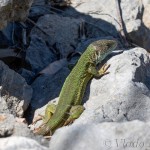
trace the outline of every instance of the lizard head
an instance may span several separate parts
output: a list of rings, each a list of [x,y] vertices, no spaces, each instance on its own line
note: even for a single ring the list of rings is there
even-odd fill
[[[91,49],[93,49],[92,60],[97,64],[103,60],[103,58],[104,60],[106,56],[114,50],[117,46],[117,42],[114,40],[100,40],[93,42],[92,45],[93,48]]]

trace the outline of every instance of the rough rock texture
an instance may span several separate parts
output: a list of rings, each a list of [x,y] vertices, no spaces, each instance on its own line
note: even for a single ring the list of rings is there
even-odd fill
[[[149,55],[144,49],[139,48],[136,48],[125,51],[121,54],[114,56],[106,62],[111,65],[109,69],[110,73],[98,80],[97,79],[93,79],[90,85],[87,89],[84,99],[85,100],[89,99],[85,105],[86,110],[82,114],[80,119],[76,121],[81,123],[86,122],[93,122],[116,121],[128,121],[137,119],[146,121],[150,120],[150,67],[149,69],[150,64],[150,60]]]
[[[150,29],[150,14],[149,16],[150,12],[150,4],[149,4],[147,5],[146,5],[143,16],[143,21],[145,26],[149,29]]]
[[[45,147],[40,145],[40,144],[35,141],[35,140],[23,137],[15,136],[14,137],[2,138],[0,140],[0,149],[3,150],[11,150],[9,149],[14,150],[47,150],[49,149]]]
[[[98,124],[74,125],[66,127],[63,127],[63,128],[56,131],[50,142],[50,150],[78,150],[76,149],[83,150],[110,150],[108,149],[115,150],[124,150],[122,149],[132,150],[136,149],[137,150],[148,150],[150,147],[150,142],[149,144],[150,138],[150,132],[148,132],[150,129],[150,122],[146,123],[138,121],[131,121],[133,122],[117,123],[106,123]]]
[[[26,82],[30,85],[34,79],[35,75],[35,73],[23,68],[21,68],[18,72],[21,76],[25,78]]]
[[[144,7],[148,4],[150,4],[150,0],[142,0]]]
[[[64,67],[65,68],[63,68],[55,74],[53,75],[42,75],[35,80],[32,85],[33,90],[33,94],[31,104],[32,107],[37,108],[41,107],[46,104],[51,100],[59,96],[60,91],[64,82],[70,71],[68,70],[70,69],[68,69]]]
[[[22,122],[21,123],[21,118],[19,123],[19,119],[18,117],[18,121],[17,123],[17,118],[14,118],[14,116],[10,114],[0,114],[0,137],[7,137],[11,135],[16,136],[27,136],[25,137],[34,136],[30,133],[32,132],[27,128],[27,125]]]
[[[0,149],[46,149],[30,139],[28,139],[18,136],[25,136],[36,140],[41,144],[48,144],[39,136],[34,136],[23,122],[23,120],[13,117],[16,116],[22,117],[30,102],[30,106],[25,114],[30,115],[29,120],[33,117],[32,115],[35,109],[35,117],[39,114],[44,113],[47,102],[51,103],[60,99],[58,97],[64,81],[70,72],[68,68],[77,61],[80,55],[78,52],[83,52],[89,43],[98,39],[117,39],[119,44],[118,49],[124,49],[124,43],[120,38],[119,32],[120,28],[117,15],[115,1],[107,0],[72,0],[71,7],[55,9],[51,7],[51,0],[49,0],[49,5],[45,5],[45,0],[35,0],[33,6],[30,11],[29,18],[36,22],[36,26],[28,20],[25,24],[15,23],[10,23],[0,34],[1,43],[0,48],[5,48],[9,46],[18,46],[22,51],[19,56],[22,58],[22,54],[30,65],[19,70],[19,72],[33,88],[33,95],[31,100],[32,89],[26,83],[19,75],[0,62],[0,112],[4,114],[0,114],[0,137],[4,137],[13,136],[10,138],[0,139]],[[67,149],[93,149],[97,150],[116,149],[120,150],[123,149],[150,149],[149,140],[149,129],[150,123],[139,122],[142,121],[150,121],[150,55],[144,49],[138,48],[123,51],[117,51],[111,55],[107,63],[111,65],[109,69],[110,73],[100,79],[93,79],[87,87],[83,102],[85,110],[81,116],[70,126],[59,129],[53,136],[50,145],[50,150]],[[121,0],[121,6],[124,23],[128,38],[134,43],[150,51],[150,44],[149,10],[150,0],[137,0],[133,1],[129,0]],[[1,18],[0,29],[9,21],[25,19],[32,0],[20,1],[3,0],[0,4],[0,20]],[[39,120],[32,129],[42,124]],[[23,43],[27,32],[27,44]],[[137,119],[141,121],[128,122]],[[59,0],[52,0],[58,3]],[[43,106],[43,108],[37,109]]]
[[[32,71],[36,73],[38,73],[40,71],[50,63],[52,63],[55,59],[56,61],[56,56],[52,53],[53,52],[49,50],[45,42],[42,38],[41,36],[41,38],[37,36],[32,36],[31,40],[30,45],[26,52],[26,60],[31,66]]]
[[[65,11],[65,14],[68,14],[77,17],[83,18],[86,22],[86,29],[87,35],[85,36],[91,37],[106,36],[111,35],[115,37],[118,37],[118,31],[120,31],[120,26],[118,22],[118,18],[116,6],[115,1],[107,0],[108,1],[102,0],[74,0],[71,6],[74,8],[70,8]],[[147,9],[149,2],[150,1],[144,1],[144,2],[137,0],[133,1],[127,0],[122,0],[120,6],[121,4],[121,9],[124,23],[125,29],[127,33],[127,37],[132,41],[138,45],[150,51],[150,47],[149,44],[150,40],[149,35],[150,35],[150,31],[145,25],[145,21],[143,24],[142,20],[144,9]],[[93,25],[90,24],[92,23]]]
[[[33,0],[25,0],[21,1],[15,0],[1,0],[0,3],[0,21],[1,19],[0,25],[0,29],[4,28],[6,26],[9,21],[20,21],[25,20],[26,17],[28,13],[28,11],[31,5]]]
[[[28,85],[27,84],[24,78],[22,78],[19,74],[12,70],[6,65],[1,61],[0,62],[0,95],[0,112],[3,113],[10,113],[14,115],[19,117],[23,116],[24,111],[26,110],[30,102],[32,95],[32,88]]]
[[[55,50],[59,50],[60,55],[61,59],[62,57],[66,57],[69,53],[74,51],[74,47],[77,45],[78,39],[78,34],[79,26],[81,22],[79,19],[76,19],[68,17],[61,17],[57,15],[53,15],[49,14],[42,17],[38,20],[37,25],[45,31],[48,35],[43,34],[42,32],[35,28],[32,31],[31,36],[35,35],[39,36],[46,41],[51,46],[55,46]]]

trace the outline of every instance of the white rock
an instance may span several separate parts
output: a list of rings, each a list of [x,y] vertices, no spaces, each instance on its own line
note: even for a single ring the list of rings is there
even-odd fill
[[[0,150],[47,150],[49,149],[41,145],[34,140],[28,138],[16,136],[13,137],[3,138],[0,139]]]
[[[130,150],[135,150],[133,149],[140,150],[145,149],[145,150],[150,148],[150,142],[149,144],[150,138],[150,132],[148,132],[150,129],[150,123],[146,123],[138,121],[131,121],[133,122],[117,123],[112,123],[92,124],[88,124],[84,125],[82,124],[78,125],[74,125],[62,128],[57,130],[53,136],[50,142],[50,150],[78,150],[76,149],[83,150],[110,150],[108,149],[115,150],[121,150],[125,149]]]

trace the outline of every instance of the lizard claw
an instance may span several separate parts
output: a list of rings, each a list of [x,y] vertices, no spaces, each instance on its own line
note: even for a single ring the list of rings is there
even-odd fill
[[[106,65],[108,64],[104,64],[100,70],[98,71],[100,76],[101,76],[111,73],[107,71],[110,66],[110,64]]]

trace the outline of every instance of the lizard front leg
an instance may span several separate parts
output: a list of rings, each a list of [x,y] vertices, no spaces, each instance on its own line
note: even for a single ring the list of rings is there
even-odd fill
[[[69,113],[69,117],[66,121],[63,126],[69,125],[69,124],[73,123],[74,120],[78,118],[79,118],[79,117],[82,113],[84,111],[84,107],[81,105],[75,105],[77,106],[72,106]]]
[[[107,74],[110,72],[107,71],[110,66],[110,63],[109,65],[105,64],[101,67],[101,69],[97,71],[96,68],[96,66],[90,66],[88,69],[88,73],[92,74],[94,77],[102,77],[102,76]]]

